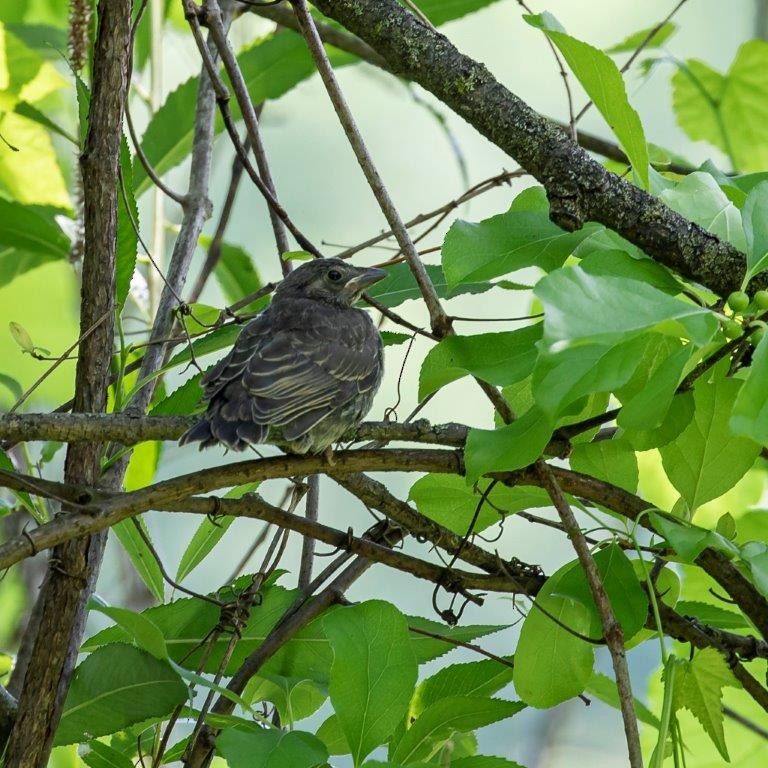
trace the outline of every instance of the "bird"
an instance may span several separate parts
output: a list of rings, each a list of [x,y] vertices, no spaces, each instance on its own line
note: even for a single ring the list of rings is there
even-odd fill
[[[243,327],[230,352],[200,378],[206,410],[201,419],[180,437],[180,445],[199,442],[201,449],[219,444],[238,452],[265,441],[271,426],[280,429],[287,452],[295,454],[324,454],[332,464],[332,447],[345,432],[358,425],[370,409],[383,375],[383,354],[381,338],[369,314],[355,306],[365,289],[389,275],[383,268],[359,268],[337,258],[320,258],[301,264],[280,282],[268,307]]]

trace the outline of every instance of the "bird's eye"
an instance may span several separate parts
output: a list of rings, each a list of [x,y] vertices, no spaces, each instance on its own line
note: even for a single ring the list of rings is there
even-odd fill
[[[343,274],[339,270],[335,269],[330,269],[327,274],[329,279],[334,282],[341,280]]]

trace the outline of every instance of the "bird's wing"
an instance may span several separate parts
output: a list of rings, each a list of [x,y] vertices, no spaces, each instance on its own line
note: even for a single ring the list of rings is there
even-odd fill
[[[378,334],[368,318],[345,313],[342,322],[316,320],[314,326],[276,334],[261,346],[256,354],[250,357],[242,375],[242,385],[251,397],[250,403],[252,418],[256,423],[280,426],[290,425],[290,434],[297,436],[303,434],[331,413],[361,393],[369,391],[377,386],[381,369]]]

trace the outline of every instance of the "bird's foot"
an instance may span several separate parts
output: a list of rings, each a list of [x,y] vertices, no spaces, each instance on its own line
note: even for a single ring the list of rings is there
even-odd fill
[[[333,447],[334,446],[330,445],[324,450],[323,454],[326,464],[332,467],[336,464],[334,457]]]

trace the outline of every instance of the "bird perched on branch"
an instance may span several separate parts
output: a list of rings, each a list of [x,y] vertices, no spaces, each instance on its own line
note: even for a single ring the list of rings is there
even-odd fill
[[[266,439],[270,426],[279,428],[290,452],[303,454],[327,452],[346,431],[358,424],[369,410],[382,378],[383,358],[380,336],[368,313],[354,307],[364,290],[388,274],[379,268],[358,268],[337,258],[312,260],[299,266],[280,283],[268,308],[244,327],[231,351],[200,380],[208,406],[203,418],[181,437],[180,444],[200,441],[200,449],[220,443],[239,452]]]

